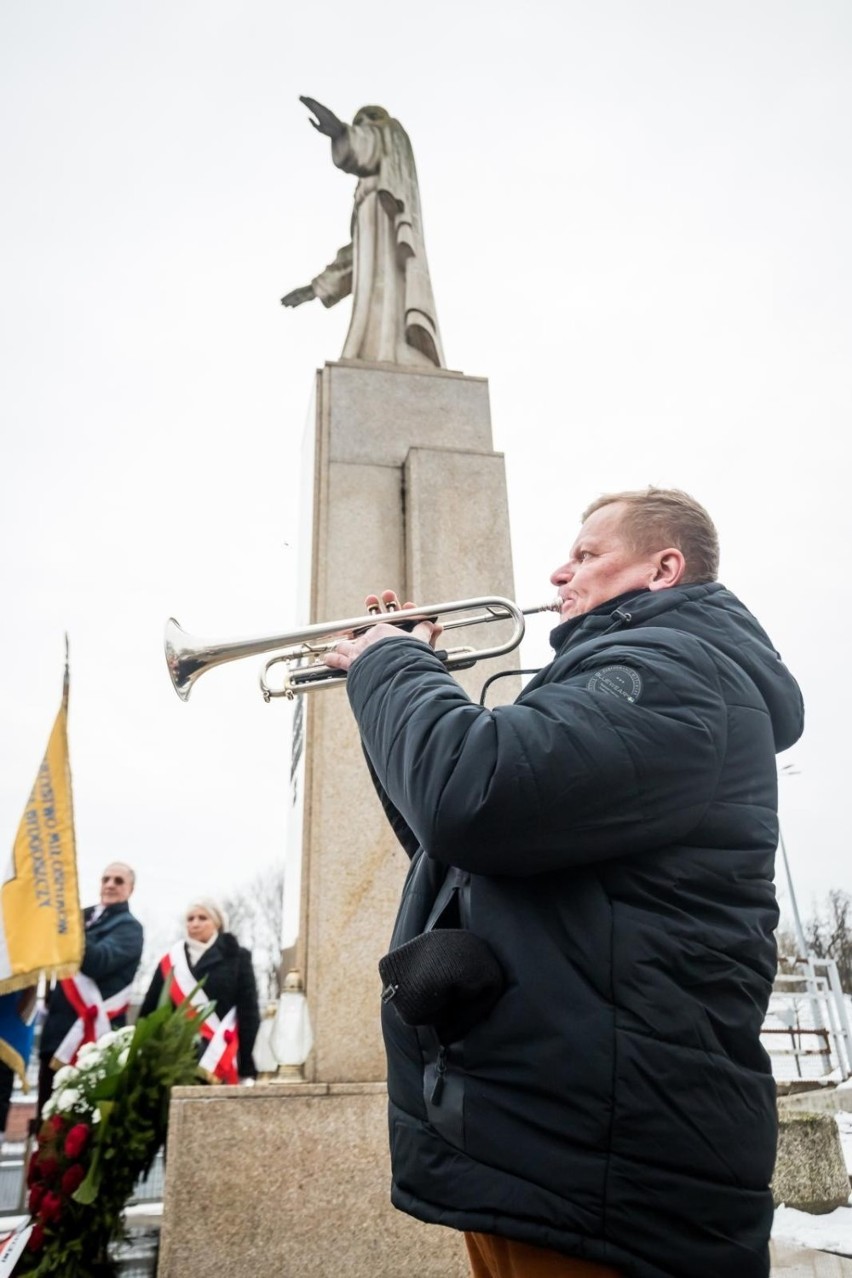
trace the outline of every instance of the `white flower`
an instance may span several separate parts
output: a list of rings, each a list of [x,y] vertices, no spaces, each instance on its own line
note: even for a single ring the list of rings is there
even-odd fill
[[[110,1046],[118,1040],[118,1032],[110,1030],[99,1038],[97,1041],[97,1047],[100,1051]]]
[[[129,1055],[129,1048],[125,1048],[118,1054],[117,1062],[120,1069],[123,1069],[127,1062]]]
[[[60,1068],[54,1076],[54,1088],[60,1088],[78,1076],[78,1070],[71,1066],[67,1065]]]
[[[98,1053],[98,1047],[95,1043],[87,1042],[82,1045],[79,1050],[77,1055],[78,1063],[89,1057],[94,1053]]]
[[[78,1089],[71,1087],[65,1087],[54,1097],[56,1105],[59,1109],[66,1110],[72,1109],[81,1099],[81,1093]]]
[[[42,1111],[42,1117],[45,1118],[50,1117],[54,1112],[56,1108],[55,1100],[52,1096],[44,1105]]]
[[[121,1028],[119,1030],[115,1031],[119,1039],[123,1041],[129,1041],[133,1036],[135,1032],[135,1026],[129,1025]]]

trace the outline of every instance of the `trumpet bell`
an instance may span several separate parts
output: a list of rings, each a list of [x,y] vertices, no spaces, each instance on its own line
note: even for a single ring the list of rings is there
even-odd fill
[[[216,641],[212,642],[200,639],[184,631],[173,616],[166,622],[164,644],[167,665],[174,688],[181,700],[187,701],[195,681],[208,670],[218,665],[242,658],[280,649],[286,640],[279,636],[257,639],[243,639]]]
[[[197,656],[200,646],[180,626],[173,617],[166,622],[164,642],[166,661],[175,691],[182,701],[188,701],[194,680],[209,667]]]

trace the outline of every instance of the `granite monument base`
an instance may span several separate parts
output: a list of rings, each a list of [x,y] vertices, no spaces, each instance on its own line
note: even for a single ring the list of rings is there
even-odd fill
[[[198,1278],[199,1274],[217,1272],[236,1278],[322,1278],[343,1273],[349,1278],[464,1278],[469,1273],[462,1235],[457,1231],[420,1223],[391,1207],[385,1084],[270,1083],[247,1088],[186,1087],[173,1090],[166,1162],[164,1210],[158,1278]]]

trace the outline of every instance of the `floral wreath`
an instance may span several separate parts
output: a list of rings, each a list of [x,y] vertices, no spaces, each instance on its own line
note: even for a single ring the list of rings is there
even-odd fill
[[[170,1088],[198,1081],[196,1046],[198,1029],[211,1007],[195,1008],[186,999],[176,1008],[165,1002],[134,1025],[106,1033],[95,1043],[83,1043],[73,1063],[58,1069],[27,1171],[29,1219],[7,1239],[0,1241],[0,1267],[18,1257],[9,1273],[40,1278],[89,1278],[109,1272],[108,1246],[124,1234],[123,1212],[138,1180],[147,1175],[166,1136]]]

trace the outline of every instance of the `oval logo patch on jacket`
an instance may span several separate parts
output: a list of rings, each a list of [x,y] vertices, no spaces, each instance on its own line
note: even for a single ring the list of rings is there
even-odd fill
[[[632,703],[638,700],[642,689],[642,682],[639,673],[629,667],[621,665],[612,665],[596,671],[591,675],[586,685],[589,690],[617,696]]]

